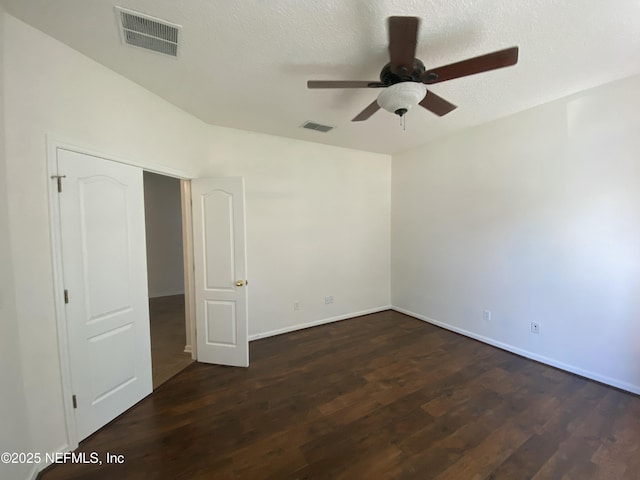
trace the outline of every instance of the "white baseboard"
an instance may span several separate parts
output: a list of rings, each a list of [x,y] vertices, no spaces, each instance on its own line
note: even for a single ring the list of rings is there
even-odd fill
[[[440,321],[416,313],[399,307],[391,306],[393,310],[448,330],[474,339],[482,342],[513,353],[583,377],[640,395],[640,386],[631,384],[617,379],[605,376],[564,363],[551,358],[534,353],[475,333]]]
[[[39,465],[33,465],[29,474],[27,477],[28,480],[35,480],[40,472],[49,465],[44,465],[41,469]]]
[[[30,480],[35,480],[40,473],[46,468],[53,464],[51,462],[44,462],[40,464],[35,464],[32,468],[27,479]],[[75,449],[70,448],[69,444],[65,444],[52,452],[53,453],[61,453],[68,452]],[[45,455],[44,453],[41,453],[41,457]]]
[[[274,330],[251,335],[247,338],[251,341],[278,335],[326,324],[361,316],[388,310],[393,308],[389,305],[388,305],[366,310],[328,318],[302,324],[299,324]]]
[[[172,291],[148,293],[149,298],[156,298],[168,296],[180,295],[185,293],[184,289],[173,291]]]

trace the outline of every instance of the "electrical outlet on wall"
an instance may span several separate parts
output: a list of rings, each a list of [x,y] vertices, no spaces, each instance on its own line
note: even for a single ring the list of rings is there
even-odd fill
[[[488,321],[492,320],[491,319],[491,311],[487,310],[484,310],[483,313],[483,320]]]
[[[538,334],[540,333],[540,324],[536,322],[531,322],[531,333]]]
[[[300,303],[298,301],[294,301],[293,304],[293,310],[295,311],[299,311],[300,309]]]
[[[326,305],[335,303],[334,302],[334,297],[332,296],[325,296],[325,303]]]

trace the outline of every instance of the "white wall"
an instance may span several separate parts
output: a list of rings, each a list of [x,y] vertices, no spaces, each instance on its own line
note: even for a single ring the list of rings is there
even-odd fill
[[[424,147],[394,156],[392,178],[392,304],[401,309],[552,364],[640,393],[640,216],[640,76],[597,88],[451,136]],[[540,335],[530,334],[530,321],[541,323]],[[482,321],[483,309],[492,310],[492,321]]]
[[[184,293],[182,226],[180,180],[175,178],[148,172],[144,172],[145,227],[147,242],[147,262],[149,298],[180,294]]]
[[[27,409],[34,449],[41,452],[55,451],[66,447],[66,433],[63,410],[53,297],[51,249],[49,228],[46,135],[52,135],[106,154],[147,164],[193,170],[207,155],[204,124],[145,90],[7,14],[5,26],[5,89],[6,137],[9,213],[9,222],[13,252],[17,314]]]
[[[390,291],[390,156],[370,153],[218,127],[210,127],[210,164],[202,174],[228,176],[243,175],[246,182],[250,334],[253,338],[327,320],[388,307]],[[334,304],[326,305],[324,296],[334,296]],[[300,311],[294,311],[293,302],[300,302]]]
[[[0,452],[32,452],[25,402],[25,393],[22,378],[22,366],[19,347],[19,336],[15,300],[15,290],[8,217],[8,202],[7,193],[8,179],[6,171],[4,97],[4,12],[0,5],[0,386]],[[27,478],[33,466],[26,464],[8,464],[0,463],[0,478]]]
[[[50,135],[104,154],[161,169],[167,167],[184,171],[190,176],[244,175],[247,187],[247,209],[250,333],[257,335],[383,307],[389,304],[389,241],[390,157],[215,127],[209,127],[138,86],[14,18],[7,15],[5,36],[6,136],[10,236],[13,246],[16,304],[27,411],[34,451],[47,452],[65,448],[66,440],[55,324],[49,227],[45,136]],[[335,295],[335,304],[324,306],[324,295]],[[300,301],[301,311],[293,312],[293,301]]]

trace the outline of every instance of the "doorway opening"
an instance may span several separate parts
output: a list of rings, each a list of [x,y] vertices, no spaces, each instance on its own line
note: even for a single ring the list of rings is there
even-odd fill
[[[144,171],[143,175],[144,187],[145,220],[149,313],[151,345],[153,390],[157,388],[193,362],[190,330],[186,308],[189,302],[185,300],[185,267],[182,192],[181,179]]]

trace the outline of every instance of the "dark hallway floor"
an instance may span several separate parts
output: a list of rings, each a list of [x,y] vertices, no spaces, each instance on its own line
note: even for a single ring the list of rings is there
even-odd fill
[[[151,337],[152,367],[153,386],[154,390],[160,385],[192,363],[191,354],[183,352],[186,343],[185,322],[185,314],[184,295],[172,295],[174,296],[159,297],[149,299],[149,306]]]

